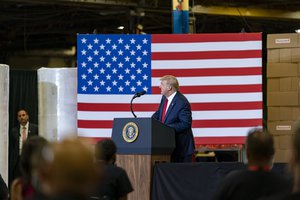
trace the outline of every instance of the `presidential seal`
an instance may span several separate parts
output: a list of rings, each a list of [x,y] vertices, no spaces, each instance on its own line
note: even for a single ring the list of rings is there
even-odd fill
[[[130,143],[135,141],[137,139],[139,131],[138,133],[138,126],[133,122],[128,122],[124,127],[122,132],[123,138],[125,141]]]

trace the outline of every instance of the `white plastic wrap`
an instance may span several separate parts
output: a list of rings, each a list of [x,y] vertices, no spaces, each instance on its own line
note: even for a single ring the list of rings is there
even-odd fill
[[[0,126],[0,171],[1,175],[6,182],[7,184],[8,182],[8,138],[9,130],[8,132],[9,122],[9,67],[8,65],[0,64],[0,111],[1,115]]]
[[[66,137],[71,136],[77,136],[77,72],[77,68],[40,68],[38,71],[38,89],[39,95],[38,99],[39,103],[39,134],[44,137],[51,141],[60,140]]]

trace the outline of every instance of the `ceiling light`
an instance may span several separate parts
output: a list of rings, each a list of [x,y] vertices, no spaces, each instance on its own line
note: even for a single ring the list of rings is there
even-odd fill
[[[295,31],[296,33],[300,33],[300,29],[296,29]]]
[[[123,30],[124,28],[124,26],[120,26],[116,29]]]

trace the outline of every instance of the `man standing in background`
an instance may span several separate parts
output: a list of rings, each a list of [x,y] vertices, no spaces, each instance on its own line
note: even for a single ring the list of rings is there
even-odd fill
[[[194,151],[194,139],[191,127],[192,125],[192,116],[190,104],[189,102],[183,94],[179,92],[179,85],[178,81],[176,77],[170,75],[166,75],[161,78],[161,82],[160,86],[162,97],[160,105],[157,111],[153,114],[152,118],[160,121],[175,130],[175,139],[176,145],[174,150],[171,156],[171,162],[192,162],[192,158]]]
[[[12,129],[9,136],[9,185],[16,177],[20,176],[19,160],[23,144],[27,139],[28,138],[32,136],[38,135],[38,128],[37,124],[29,123],[29,116],[26,110],[22,109],[17,112],[17,117],[19,124],[19,125],[13,128]]]

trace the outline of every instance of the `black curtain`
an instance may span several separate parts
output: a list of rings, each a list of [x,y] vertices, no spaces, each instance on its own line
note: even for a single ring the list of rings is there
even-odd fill
[[[38,124],[38,98],[37,75],[37,70],[10,70],[9,79],[10,83],[9,94],[9,130],[18,125],[17,116],[17,111],[20,109],[24,109],[28,111],[29,117],[29,121],[32,123]]]

